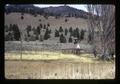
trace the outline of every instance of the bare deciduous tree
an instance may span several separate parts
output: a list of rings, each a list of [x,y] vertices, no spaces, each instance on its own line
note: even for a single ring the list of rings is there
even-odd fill
[[[115,6],[113,5],[87,5],[87,9],[88,11],[91,15],[90,14],[88,18],[89,20],[89,32],[92,33],[92,37],[93,37],[92,41],[92,45],[95,46],[94,42],[95,44],[95,41],[94,34],[96,28],[99,32],[99,36],[101,39],[100,38],[101,46],[101,50],[103,50],[102,57],[104,58],[108,57],[106,58],[110,57],[111,53],[110,55],[111,52],[115,52]],[[107,53],[109,54],[106,54]]]

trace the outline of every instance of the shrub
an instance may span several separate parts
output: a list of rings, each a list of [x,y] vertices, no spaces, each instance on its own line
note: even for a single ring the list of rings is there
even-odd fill
[[[72,43],[72,38],[70,36],[69,41],[69,43]]]
[[[60,36],[60,43],[66,43],[66,40],[65,35],[64,37],[62,33]]]
[[[65,22],[69,21],[67,20],[69,19],[65,19]]]
[[[55,30],[55,37],[59,37],[59,31],[57,30]]]
[[[18,41],[19,39],[20,41],[20,31],[17,24],[15,24],[14,23],[13,28],[14,39]]]
[[[21,20],[25,19],[24,18],[24,16],[21,16]]]
[[[73,30],[72,27],[70,27],[69,31],[71,34]]]
[[[48,22],[47,26],[49,27],[50,25]]]
[[[84,38],[84,30],[81,30],[81,32],[80,39],[83,40]]]
[[[50,38],[50,33],[48,28],[47,28],[44,36],[44,40],[48,40],[46,39]]]
[[[63,32],[62,26],[60,26],[59,31],[59,32]]]

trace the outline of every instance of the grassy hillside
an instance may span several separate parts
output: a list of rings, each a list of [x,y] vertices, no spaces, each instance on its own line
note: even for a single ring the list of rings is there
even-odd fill
[[[68,18],[68,22],[65,22],[66,17],[65,19],[65,17],[61,17],[57,19],[55,17],[51,16],[48,17],[48,19],[45,19],[43,16],[39,15],[38,15],[35,17],[29,14],[24,14],[24,18],[25,19],[21,20],[21,13],[11,13],[7,15],[5,13],[5,24],[9,24],[7,25],[12,24],[17,24],[21,27],[19,28],[23,28],[24,29],[27,25],[31,25],[35,27],[41,23],[45,24],[50,23],[50,27],[51,29],[58,28],[61,26],[64,28],[68,28],[73,27],[74,28],[79,27],[80,29],[84,28],[82,29],[87,29],[87,21],[85,19],[72,17]],[[41,19],[41,21],[38,20]]]

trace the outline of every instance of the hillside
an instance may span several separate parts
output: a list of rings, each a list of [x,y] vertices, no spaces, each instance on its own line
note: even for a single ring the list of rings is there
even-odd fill
[[[52,7],[47,7],[43,8],[37,7],[33,5],[29,4],[28,6],[28,4],[24,5],[20,4],[22,5],[17,5],[11,4],[13,5],[5,6],[5,11],[6,13],[17,12],[24,12],[29,13],[34,15],[35,14],[46,15],[51,16],[49,15],[56,16],[61,16],[74,17],[78,17],[82,18],[87,19],[90,14],[89,13],[82,10],[79,10],[72,7],[66,6]]]

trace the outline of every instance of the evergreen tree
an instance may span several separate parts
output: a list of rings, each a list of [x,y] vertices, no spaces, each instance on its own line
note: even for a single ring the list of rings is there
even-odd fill
[[[72,39],[73,38],[69,37],[69,43],[72,43]]]
[[[14,36],[14,39],[18,41],[19,39],[20,41],[20,32],[17,24],[14,24],[12,28]]]
[[[92,40],[92,34],[90,32],[88,35],[88,42],[89,44]]]
[[[65,19],[65,22],[69,21],[67,20],[69,19]]]
[[[49,37],[50,39],[50,33],[48,28],[47,27],[44,37],[44,38],[46,41]]]
[[[39,27],[42,28],[44,26],[40,23]]]
[[[48,22],[47,26],[49,27],[50,25]]]
[[[57,30],[55,30],[55,37],[59,37],[59,31]]]
[[[69,29],[70,34],[71,33],[72,33],[73,30],[71,26]]]
[[[64,37],[62,33],[60,36],[60,43],[66,43],[66,40],[65,35]]]
[[[24,18],[23,14],[21,17],[21,20],[25,19]]]
[[[84,30],[81,30],[81,32],[80,39],[83,40],[84,38]]]
[[[59,32],[63,32],[62,26],[60,26],[59,31]]]
[[[46,29],[47,28],[45,24],[44,25],[44,29]]]

